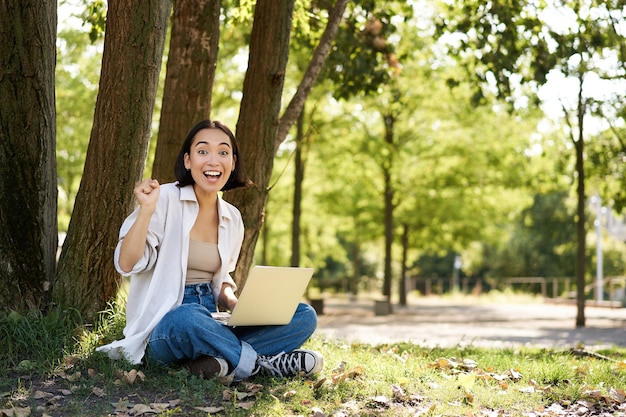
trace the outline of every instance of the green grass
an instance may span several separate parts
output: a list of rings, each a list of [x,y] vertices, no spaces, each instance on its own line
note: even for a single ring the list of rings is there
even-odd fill
[[[562,350],[532,348],[508,349],[487,349],[468,346],[449,348],[429,348],[407,343],[386,345],[348,344],[340,341],[314,338],[304,346],[321,351],[325,358],[325,370],[312,380],[259,377],[247,382],[229,386],[191,376],[185,370],[149,365],[139,366],[113,361],[93,350],[98,345],[120,337],[124,317],[113,305],[94,328],[85,325],[75,311],[54,311],[45,316],[33,314],[24,316],[14,313],[0,318],[0,414],[63,416],[140,415],[141,407],[148,408],[162,416],[296,416],[325,416],[427,416],[492,415],[511,416],[552,415],[545,411],[555,404],[573,410],[582,399],[586,405],[626,413],[622,390],[626,385],[626,349],[617,347],[597,352],[614,360],[574,356]],[[135,381],[127,376],[138,371]]]

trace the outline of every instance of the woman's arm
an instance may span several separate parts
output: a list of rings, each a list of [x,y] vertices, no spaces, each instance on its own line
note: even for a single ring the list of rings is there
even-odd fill
[[[138,184],[134,191],[135,196],[140,206],[135,222],[131,227],[121,243],[119,259],[119,265],[123,271],[130,272],[135,265],[141,258],[145,250],[146,240],[150,220],[155,210],[159,196],[160,188],[158,181],[151,179],[147,179]]]

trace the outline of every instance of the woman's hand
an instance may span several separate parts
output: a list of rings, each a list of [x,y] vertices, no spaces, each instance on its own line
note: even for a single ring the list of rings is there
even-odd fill
[[[141,208],[147,208],[153,211],[156,206],[159,197],[160,191],[160,186],[159,182],[155,179],[143,179],[134,189],[134,194]]]
[[[124,272],[130,272],[134,266],[141,258],[145,250],[146,242],[150,219],[156,208],[160,192],[160,186],[157,180],[151,179],[145,179],[138,184],[134,190],[134,194],[140,206],[137,218],[122,241],[119,259],[119,265]]]

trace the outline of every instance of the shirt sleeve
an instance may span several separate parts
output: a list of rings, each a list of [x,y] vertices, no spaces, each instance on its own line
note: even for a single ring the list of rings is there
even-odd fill
[[[165,206],[164,201],[161,197],[151,218],[146,238],[146,243],[143,255],[133,267],[131,271],[127,272],[123,271],[119,264],[121,246],[124,238],[136,220],[139,212],[139,207],[136,207],[134,211],[127,217],[120,228],[118,244],[115,249],[114,256],[114,263],[116,270],[122,275],[127,276],[149,270],[153,268],[156,262],[158,254],[158,249],[164,233],[164,217]]]

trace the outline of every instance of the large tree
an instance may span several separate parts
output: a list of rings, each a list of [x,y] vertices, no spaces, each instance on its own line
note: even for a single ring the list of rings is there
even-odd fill
[[[1,0],[0,6],[0,137],[0,309],[8,310],[41,309],[47,307],[47,288],[55,273],[57,244],[57,181],[55,151],[55,128],[56,119],[54,83],[57,21],[57,2],[53,0]]]
[[[114,0],[108,2],[108,7],[100,83],[93,124],[82,180],[58,266],[57,277],[53,287],[54,298],[62,305],[72,306],[89,315],[97,312],[106,307],[106,302],[116,296],[120,278],[113,268],[112,255],[116,244],[120,224],[131,208],[134,184],[141,178],[146,158],[151,130],[152,116],[171,5],[168,0],[144,1],[134,4]]]

